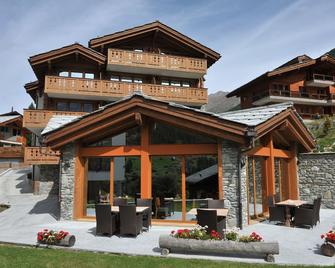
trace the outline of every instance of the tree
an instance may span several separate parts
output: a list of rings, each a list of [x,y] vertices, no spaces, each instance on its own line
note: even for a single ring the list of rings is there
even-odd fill
[[[31,109],[36,109],[34,103],[33,102],[29,105],[28,109],[33,110]]]

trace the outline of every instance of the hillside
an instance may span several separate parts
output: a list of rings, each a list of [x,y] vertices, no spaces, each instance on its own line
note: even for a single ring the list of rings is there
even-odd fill
[[[219,91],[217,92],[209,95],[208,98],[208,103],[209,104],[205,105],[205,110],[211,112],[220,113],[232,110],[239,109],[240,99],[236,97],[227,98],[226,96],[229,92]]]

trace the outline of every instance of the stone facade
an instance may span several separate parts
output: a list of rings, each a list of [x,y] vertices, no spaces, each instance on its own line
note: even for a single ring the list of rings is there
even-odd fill
[[[72,220],[73,218],[74,191],[75,167],[75,148],[74,144],[68,144],[62,148],[62,156],[60,165],[61,171],[59,187],[60,187],[60,220]]]
[[[239,153],[240,148],[239,148],[238,144],[227,141],[222,142],[222,158],[223,180],[223,187],[225,203],[226,206],[229,210],[227,221],[227,226],[241,226],[243,227],[247,225],[248,218],[247,207],[247,199],[246,176],[246,172],[245,157],[241,158],[241,156]]]
[[[38,166],[39,170],[39,185],[38,194],[45,195],[58,195],[59,189],[59,165],[40,165]]]
[[[298,158],[298,168],[299,184],[300,198],[303,200],[307,200],[311,201],[318,196],[322,196],[322,207],[335,209],[335,153],[320,153],[318,154],[300,154]]]

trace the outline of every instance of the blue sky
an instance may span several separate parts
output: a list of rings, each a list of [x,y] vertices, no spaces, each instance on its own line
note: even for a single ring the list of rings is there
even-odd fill
[[[335,25],[334,18],[335,0],[251,0],[161,1],[148,0],[120,1],[76,1],[67,0],[47,1],[1,0],[0,5],[0,61],[1,65],[0,80],[0,113],[7,112],[12,106],[19,111],[28,106],[32,100],[22,87],[26,83],[36,79],[28,63],[27,57],[76,42],[86,45],[89,39],[153,21],[159,20],[220,53],[223,57],[210,68],[206,77],[206,86],[211,93],[221,90],[230,91],[263,73],[276,67],[297,55],[306,54],[316,57],[335,47]]]

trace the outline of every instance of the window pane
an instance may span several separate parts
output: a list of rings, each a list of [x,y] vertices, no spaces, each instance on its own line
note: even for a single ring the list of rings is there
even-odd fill
[[[71,77],[78,78],[82,78],[83,77],[83,73],[77,72],[71,72]]]
[[[95,204],[103,202],[109,203],[110,187],[110,158],[88,158],[88,163],[87,186],[87,199],[86,210],[87,216],[95,216]]]
[[[143,82],[142,78],[134,78],[134,83],[142,83]]]
[[[69,76],[69,72],[61,72],[60,71],[59,76],[65,77],[68,77]]]
[[[113,81],[119,81],[119,76],[111,76],[110,80]]]
[[[94,74],[92,73],[85,73],[85,78],[90,79],[94,79]]]
[[[192,131],[183,130],[170,125],[159,123],[155,123],[151,133],[151,143],[154,144],[211,144],[216,143],[215,139],[197,134]]]
[[[135,199],[140,196],[140,157],[114,157],[114,197],[119,198],[127,198],[128,204],[135,204]]]
[[[159,219],[172,220],[182,220],[182,197],[181,193],[182,188],[181,169],[181,158],[172,156],[154,156],[150,159],[152,160],[152,185],[153,207],[153,218]]]
[[[181,86],[181,83],[178,81],[171,81],[171,86]]]
[[[188,82],[183,82],[182,85],[184,87],[190,87],[190,83]]]
[[[131,83],[132,82],[132,78],[130,77],[122,77],[121,80],[123,82],[127,82]]]
[[[165,80],[164,79],[161,83],[161,85],[169,86],[169,81]]]
[[[79,103],[73,103],[71,102],[69,106],[69,110],[72,111],[77,112],[81,111],[81,104]]]
[[[92,112],[93,110],[93,104],[89,103],[84,103],[83,107],[83,111],[86,112]]]
[[[202,156],[186,157],[186,212],[190,211],[193,208],[203,208],[208,207],[207,199],[219,199],[218,186],[218,173],[217,156],[208,156],[204,155]],[[186,220],[197,220],[194,216],[186,213]]]
[[[57,102],[57,108],[55,108],[59,111],[67,111],[67,103],[65,102]]]

